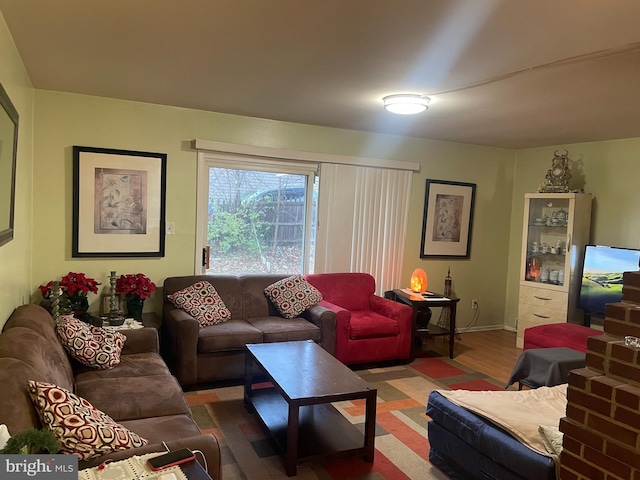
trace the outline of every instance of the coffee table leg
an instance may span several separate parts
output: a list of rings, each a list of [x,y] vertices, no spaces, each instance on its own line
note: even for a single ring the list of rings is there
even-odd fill
[[[287,430],[287,446],[285,466],[287,476],[295,476],[297,472],[298,442],[299,418],[299,405],[289,404]]]
[[[364,457],[365,461],[373,463],[375,450],[375,429],[376,407],[377,390],[372,388],[366,399],[365,433],[364,431],[365,439],[365,447],[367,452]]]
[[[449,308],[450,310],[450,335],[449,352],[449,356],[452,360],[454,357],[454,344],[456,332],[456,302],[452,302]]]
[[[245,377],[244,400],[244,407],[250,411],[254,410],[250,400],[253,382],[253,359],[251,354],[248,351],[245,355]]]

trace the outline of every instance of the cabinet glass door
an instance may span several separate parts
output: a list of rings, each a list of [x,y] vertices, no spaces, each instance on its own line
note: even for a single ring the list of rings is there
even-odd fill
[[[573,213],[571,199],[551,197],[547,198],[529,198],[527,211],[525,213],[525,242],[524,246],[526,250],[524,272],[524,280],[551,285],[564,286],[566,277],[568,283],[569,271],[568,255],[570,255],[571,241],[571,225]]]

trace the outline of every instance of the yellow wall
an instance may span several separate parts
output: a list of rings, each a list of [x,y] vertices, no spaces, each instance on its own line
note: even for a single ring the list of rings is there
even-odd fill
[[[429,273],[434,290],[441,290],[447,266],[451,265],[454,291],[466,300],[460,306],[459,323],[463,328],[471,319],[470,298],[478,298],[482,309],[480,325],[501,325],[504,317],[505,280],[509,234],[508,222],[513,178],[513,155],[512,151],[317,127],[50,91],[36,90],[35,126],[33,300],[38,300],[37,285],[72,271],[81,271],[105,284],[109,270],[125,273],[144,272],[160,285],[167,276],[192,274],[194,265],[195,223],[196,152],[190,148],[190,140],[197,138],[252,145],[420,162],[422,171],[414,175],[407,244],[403,266],[406,280],[415,266],[424,266]],[[159,152],[168,153],[167,196],[167,220],[175,222],[176,234],[166,237],[166,256],[161,259],[71,259],[72,185],[72,145]],[[420,260],[419,253],[426,178],[477,183],[477,189],[471,260]],[[155,294],[147,310],[159,311],[161,295]],[[97,297],[92,296],[95,309]]]
[[[19,114],[19,138],[16,179],[16,198],[15,202],[14,239],[0,247],[0,328],[15,307],[29,300],[29,293],[32,287],[31,270],[32,227],[32,194],[31,179],[32,173],[33,105],[33,90],[25,69],[17,52],[2,16],[0,14],[0,81]]]
[[[459,298],[457,324],[461,331],[473,321],[473,327],[489,327],[503,325],[509,238],[509,223],[513,178],[513,151],[439,142],[425,142],[421,162],[421,173],[414,174],[411,196],[411,205],[403,271],[407,281],[414,268],[423,267],[428,275],[429,289],[441,293],[444,287],[444,279],[450,266],[454,293]],[[426,179],[468,182],[476,184],[475,210],[472,228],[471,254],[469,259],[419,259]],[[479,304],[478,319],[474,321],[470,299],[477,299]]]
[[[470,324],[478,328],[503,325],[514,329],[517,315],[518,278],[524,192],[534,192],[546,173],[555,149],[568,149],[573,160],[572,174],[582,182],[576,183],[595,195],[591,242],[640,248],[640,224],[635,221],[640,199],[636,194],[640,138],[513,151],[318,127],[154,105],[33,89],[3,20],[0,15],[0,80],[20,113],[15,232],[15,239],[0,248],[0,327],[16,305],[40,299],[37,286],[72,271],[81,271],[105,284],[110,270],[122,273],[144,272],[160,285],[167,276],[193,274],[196,171],[196,153],[191,148],[191,139],[198,138],[251,145],[419,162],[422,170],[414,175],[403,271],[407,280],[414,267],[426,268],[432,290],[441,290],[447,269],[450,265],[454,292],[461,297],[458,320],[461,331]],[[167,220],[175,222],[176,234],[166,238],[166,257],[159,259],[71,259],[72,185],[72,145],[160,152],[168,153],[167,198]],[[426,178],[477,183],[476,202],[470,259],[422,260],[419,255]],[[481,307],[478,322],[473,322],[470,299],[477,298]],[[160,310],[161,296],[157,292],[145,310]],[[98,297],[92,296],[93,309],[97,309]]]
[[[505,308],[505,325],[514,326],[517,315],[518,287],[522,234],[522,219],[524,208],[524,193],[535,192],[542,182],[556,150],[569,152],[572,177],[571,188],[584,188],[585,192],[593,194],[591,233],[590,243],[632,248],[640,248],[640,197],[638,193],[638,180],[640,176],[640,138],[596,142],[521,150],[516,152],[513,196],[512,225],[510,237],[507,301]]]

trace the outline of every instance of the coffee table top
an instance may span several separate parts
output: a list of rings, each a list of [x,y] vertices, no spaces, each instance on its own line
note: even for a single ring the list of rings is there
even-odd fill
[[[247,344],[246,347],[257,362],[290,400],[297,400],[313,398],[340,397],[347,395],[371,390],[369,384],[334,357],[312,341],[295,341],[293,342],[279,342],[259,344]]]

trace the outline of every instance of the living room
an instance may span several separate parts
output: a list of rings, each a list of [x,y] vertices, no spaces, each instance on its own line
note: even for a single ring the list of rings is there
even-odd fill
[[[39,285],[75,270],[101,281],[101,293],[106,293],[109,271],[128,273],[143,272],[160,286],[166,277],[195,274],[197,152],[192,146],[192,139],[203,139],[241,145],[355,157],[371,157],[396,162],[416,162],[421,169],[413,174],[402,274],[407,286],[412,271],[419,266],[428,272],[431,290],[440,290],[450,267],[453,280],[453,292],[462,299],[458,307],[457,324],[459,329],[515,331],[517,319],[524,194],[538,191],[556,151],[567,151],[571,159],[572,187],[594,195],[590,243],[632,248],[640,248],[640,225],[635,220],[640,203],[636,190],[640,144],[640,128],[631,123],[618,136],[588,136],[578,141],[568,139],[560,126],[554,134],[558,141],[523,147],[488,146],[501,132],[474,144],[328,127],[197,109],[35,87],[6,22],[0,2],[0,81],[20,115],[13,240],[0,247],[0,328],[18,305],[40,302]],[[175,224],[175,234],[167,236],[164,258],[72,258],[73,189],[72,152],[73,145],[167,153],[167,220]],[[419,255],[424,209],[425,181],[429,179],[472,183],[477,186],[470,257],[463,259],[421,259]],[[586,104],[573,115],[601,119],[602,124],[616,123],[616,112],[598,110]],[[145,312],[161,312],[162,290],[158,290],[145,305]],[[99,295],[90,295],[92,311],[98,310]],[[470,301],[476,298],[481,309],[476,319]],[[632,96],[627,105],[634,109]]]
[[[556,150],[567,150],[572,158],[573,187],[594,194],[591,243],[637,248],[640,226],[631,221],[640,201],[634,194],[640,138],[628,138],[526,148],[498,148],[314,126],[34,88],[4,21],[1,36],[3,68],[0,79],[21,116],[17,162],[14,239],[0,248],[0,322],[4,321],[18,304],[40,300],[37,285],[72,271],[81,271],[104,284],[109,271],[144,273],[160,285],[167,276],[194,273],[196,151],[191,148],[191,140],[201,138],[231,143],[354,156],[374,156],[385,159],[420,163],[420,171],[413,174],[402,276],[407,279],[416,266],[426,269],[434,289],[438,289],[450,265],[454,291],[462,300],[458,312],[458,326],[463,329],[474,319],[470,299],[478,299],[481,311],[475,329],[516,328],[521,225],[525,192],[537,192]],[[166,220],[175,222],[176,234],[167,237],[165,258],[150,259],[71,259],[72,151],[73,145],[160,152],[168,154]],[[426,178],[475,183],[477,188],[470,259],[460,260],[419,259],[419,253]],[[158,311],[162,300],[157,293],[146,306],[146,311]],[[590,109],[579,114],[601,115]],[[94,310],[99,297],[92,296]]]

